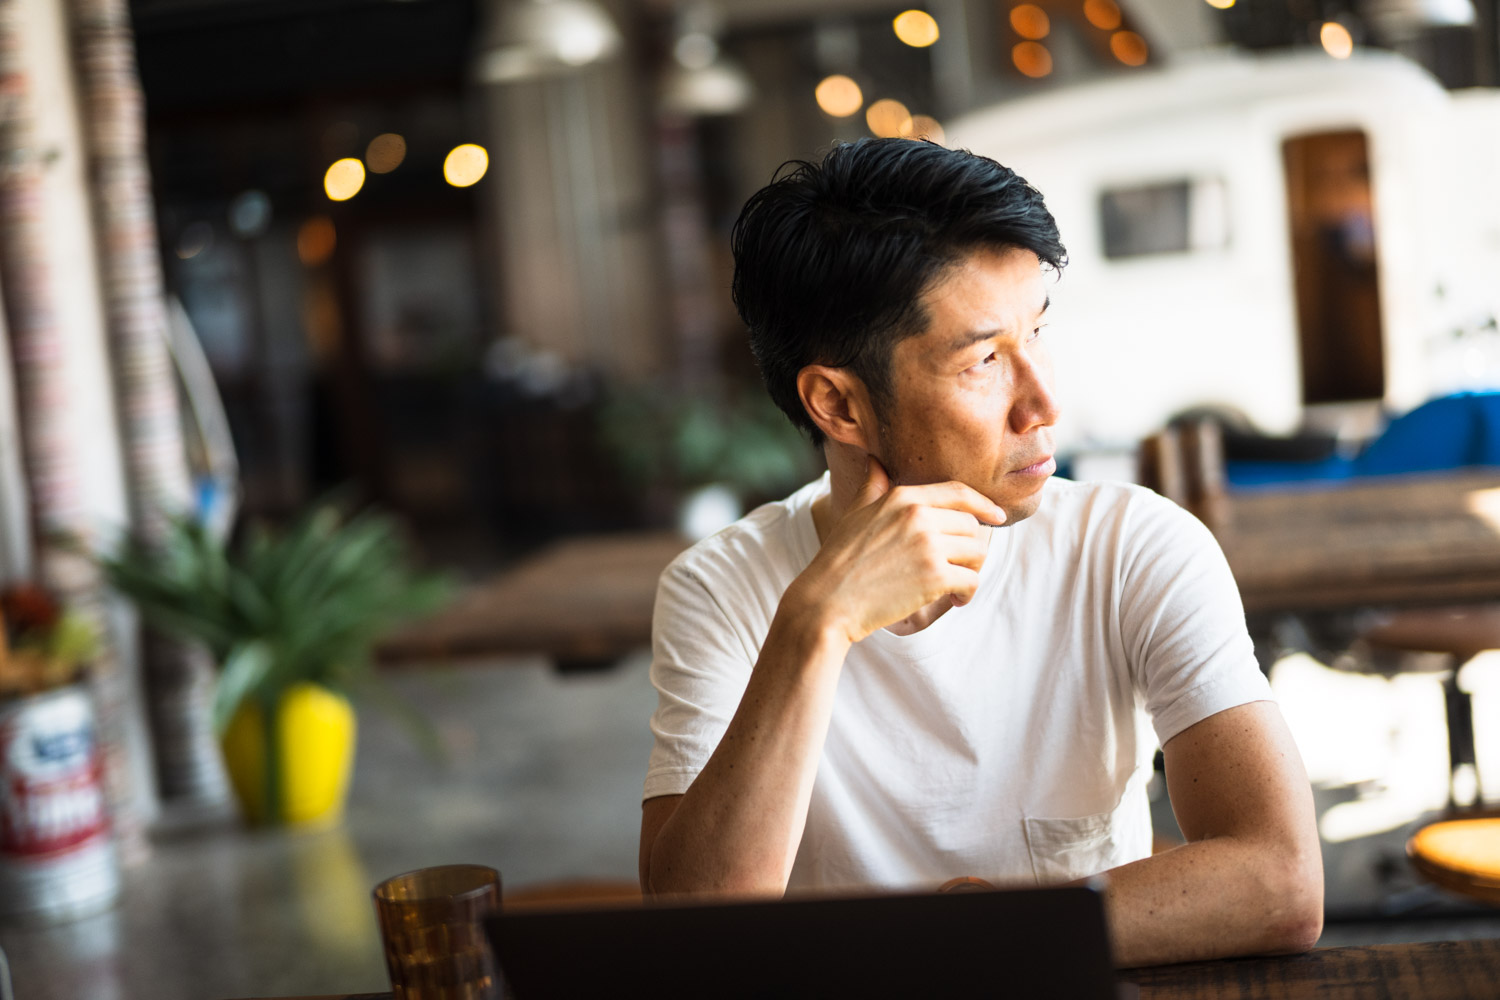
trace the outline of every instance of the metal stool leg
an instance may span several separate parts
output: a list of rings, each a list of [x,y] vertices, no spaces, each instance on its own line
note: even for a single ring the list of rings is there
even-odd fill
[[[1472,697],[1458,686],[1457,677],[1459,670],[1456,668],[1444,677],[1443,686],[1450,761],[1449,782],[1449,809],[1454,810],[1459,808],[1455,792],[1453,777],[1458,768],[1466,764],[1473,768],[1476,784],[1475,805],[1484,802],[1483,790],[1479,785],[1473,721]]]

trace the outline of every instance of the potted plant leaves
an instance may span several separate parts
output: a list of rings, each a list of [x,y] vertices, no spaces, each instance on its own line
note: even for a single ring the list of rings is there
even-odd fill
[[[347,517],[334,504],[319,504],[282,532],[260,525],[249,527],[237,546],[227,546],[195,519],[175,519],[164,543],[149,545],[131,538],[101,562],[110,583],[137,606],[146,620],[162,631],[207,645],[220,667],[212,711],[233,789],[249,822],[270,825],[333,822],[340,816],[353,764],[356,719],[349,695],[372,680],[371,655],[376,641],[401,622],[434,609],[449,590],[444,580],[417,572],[394,520],[373,510]]]

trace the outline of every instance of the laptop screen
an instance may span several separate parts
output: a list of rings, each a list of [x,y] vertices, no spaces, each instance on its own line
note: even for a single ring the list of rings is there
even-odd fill
[[[622,989],[657,997],[1015,996],[1115,1000],[1116,989],[1101,899],[1092,889],[1074,887],[967,893],[814,898],[748,902],[678,902],[629,907],[500,913],[486,927],[512,995],[524,1000],[607,996]]]

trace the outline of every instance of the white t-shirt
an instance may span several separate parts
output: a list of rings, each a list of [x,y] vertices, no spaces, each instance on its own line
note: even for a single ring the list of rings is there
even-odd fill
[[[1213,536],[1191,515],[1146,489],[1122,484],[1077,483],[1053,478],[1033,517],[993,532],[975,599],[908,637],[880,630],[853,646],[844,664],[789,889],[869,887],[932,888],[957,875],[1048,883],[1086,876],[1150,855],[1151,825],[1145,786],[1155,748],[1198,721],[1225,709],[1271,696],[1255,660],[1236,586]],[[644,798],[684,793],[712,754],[736,710],[782,594],[820,548],[810,506],[829,489],[826,475],[780,503],[768,504],[684,553],[662,574],[655,607],[652,679],[660,694]]]

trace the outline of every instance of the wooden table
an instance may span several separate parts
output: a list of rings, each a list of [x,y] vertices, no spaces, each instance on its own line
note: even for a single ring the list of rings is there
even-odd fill
[[[1318,949],[1300,956],[1222,960],[1122,971],[1121,979],[1139,985],[1141,1000],[1472,1000],[1491,1000],[1500,994],[1500,939]],[[390,1000],[390,993],[291,998],[284,1000]]]
[[[1228,496],[1226,522],[1215,529],[1250,613],[1329,611],[1367,607],[1500,601],[1500,472],[1489,471],[1365,480],[1355,483],[1233,492]]]
[[[1489,999],[1500,995],[1500,939],[1319,949],[1300,956],[1222,960],[1126,971],[1121,978],[1139,985],[1141,1000],[1251,1000],[1429,1000]]]
[[[650,642],[650,626],[657,580],[662,570],[690,543],[675,533],[588,536],[565,540],[466,591],[449,608],[406,627],[380,645],[379,661],[391,665],[534,654],[548,655],[562,669],[603,666]]]

